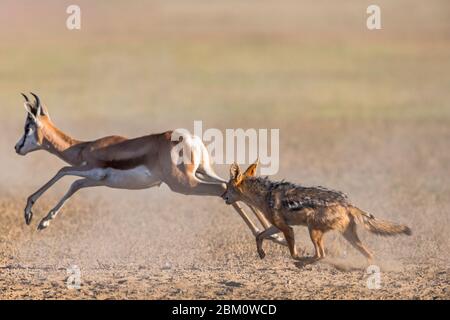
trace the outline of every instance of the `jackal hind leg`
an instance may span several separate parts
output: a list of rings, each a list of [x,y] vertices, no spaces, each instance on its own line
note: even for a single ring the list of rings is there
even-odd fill
[[[315,254],[313,258],[316,259],[320,259],[325,257],[325,254],[323,246],[323,231],[309,227],[309,233],[315,249]]]
[[[324,258],[325,258],[326,254],[325,255],[324,240],[324,236],[323,238],[324,233],[323,233],[319,241],[319,248],[321,253],[321,257]]]
[[[343,233],[344,238],[351,243],[351,245],[363,254],[367,259],[369,263],[371,262],[373,258],[373,254],[365,247],[359,238],[356,232],[356,225],[354,221],[350,222],[346,229]]]

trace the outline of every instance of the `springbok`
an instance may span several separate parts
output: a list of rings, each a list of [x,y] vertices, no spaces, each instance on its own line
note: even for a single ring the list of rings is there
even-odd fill
[[[226,192],[226,181],[218,176],[212,168],[209,155],[206,148],[199,137],[185,133],[180,135],[180,141],[172,141],[173,131],[130,139],[119,136],[109,136],[91,141],[79,141],[64,133],[55,126],[51,120],[47,109],[36,94],[30,93],[34,98],[33,104],[26,95],[22,93],[25,100],[24,106],[27,112],[24,129],[24,134],[14,147],[18,155],[25,155],[36,150],[45,150],[55,155],[70,165],[58,170],[56,175],[29,197],[25,209],[25,221],[28,226],[33,217],[32,208],[39,197],[64,176],[76,176],[82,178],[73,182],[67,192],[40,222],[37,230],[45,229],[56,216],[65,203],[74,193],[83,188],[102,186],[123,189],[143,189],[159,186],[164,182],[172,191],[187,195],[214,196],[220,197]],[[175,147],[181,141],[187,145],[192,161],[179,164],[173,161],[172,154]],[[234,203],[233,207],[240,215],[255,236],[261,232],[238,203]],[[265,230],[271,226],[267,219],[258,211],[254,208],[250,207]],[[286,246],[284,239],[276,235],[270,239]]]

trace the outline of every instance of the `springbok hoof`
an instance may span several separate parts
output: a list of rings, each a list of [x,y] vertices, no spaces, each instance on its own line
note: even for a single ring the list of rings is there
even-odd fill
[[[29,225],[31,222],[33,216],[33,212],[29,209],[26,208],[25,211],[24,215],[26,224]]]
[[[37,230],[38,228],[38,230],[42,230],[48,227],[50,222],[50,221],[43,219],[38,226]]]

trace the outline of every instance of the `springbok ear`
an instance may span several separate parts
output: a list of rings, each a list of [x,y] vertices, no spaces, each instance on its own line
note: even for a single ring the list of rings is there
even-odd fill
[[[241,175],[241,171],[239,165],[237,163],[233,163],[230,168],[230,179],[233,180],[237,180]]]
[[[246,170],[244,174],[245,177],[254,177],[256,175],[258,164],[259,166],[259,159],[258,159],[254,162],[256,163],[251,164]]]
[[[46,116],[50,119],[50,118],[47,107],[43,104],[41,106],[41,115],[45,115]]]
[[[36,122],[37,122],[37,119],[35,114],[35,110],[32,105],[28,102],[25,102],[24,105],[25,109],[31,118]]]

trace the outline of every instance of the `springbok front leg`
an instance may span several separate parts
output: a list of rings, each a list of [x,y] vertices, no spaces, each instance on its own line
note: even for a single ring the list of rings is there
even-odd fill
[[[60,169],[56,175],[34,193],[28,197],[27,202],[25,209],[25,220],[27,225],[29,225],[32,219],[33,214],[31,210],[37,199],[41,197],[49,188],[55,184],[58,180],[67,175],[73,175],[88,178],[99,181],[104,177],[104,171],[100,169],[93,169],[89,167],[81,166],[83,167],[74,167],[68,166]]]
[[[54,208],[50,210],[48,214],[42,219],[38,226],[38,230],[42,230],[49,226],[50,221],[54,219],[69,198],[80,189],[89,187],[102,186],[103,184],[99,181],[92,180],[86,178],[80,179],[73,182],[67,192],[60,200]]]
[[[237,202],[232,204],[233,207],[238,213],[244,221],[251,231],[252,233],[255,237],[261,232],[255,224],[248,216],[247,214]]]

